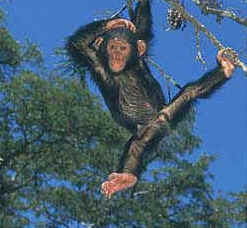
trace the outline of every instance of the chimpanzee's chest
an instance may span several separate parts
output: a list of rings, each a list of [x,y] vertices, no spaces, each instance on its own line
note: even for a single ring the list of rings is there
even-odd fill
[[[129,129],[136,128],[137,124],[141,125],[146,123],[153,118],[156,113],[157,115],[157,109],[154,103],[151,99],[149,95],[147,90],[141,81],[139,81],[135,78],[130,75],[120,75],[114,79],[114,84],[115,91],[110,94],[106,95],[105,99],[115,121],[121,125]]]

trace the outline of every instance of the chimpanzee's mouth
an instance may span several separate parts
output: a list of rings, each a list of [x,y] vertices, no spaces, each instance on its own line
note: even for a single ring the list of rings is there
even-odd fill
[[[109,64],[110,68],[113,72],[119,72],[123,70],[125,66],[125,62],[122,60],[118,58],[110,60]]]

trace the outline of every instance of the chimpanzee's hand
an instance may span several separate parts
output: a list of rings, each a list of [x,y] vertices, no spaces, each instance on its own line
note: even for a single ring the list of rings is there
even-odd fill
[[[136,28],[134,24],[130,21],[126,19],[114,19],[116,20],[112,20],[108,22],[106,26],[106,30],[109,30],[121,27],[124,27],[128,29],[132,32],[134,33],[136,32]]]
[[[219,51],[217,55],[217,61],[218,63],[222,68],[226,77],[229,78],[230,78],[235,68],[235,64],[237,60],[238,55],[237,54],[234,50],[230,48],[226,48]]]

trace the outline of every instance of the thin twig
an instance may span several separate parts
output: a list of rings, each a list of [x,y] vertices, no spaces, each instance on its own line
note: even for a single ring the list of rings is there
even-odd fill
[[[205,8],[203,5],[200,0],[192,0],[201,10],[207,14],[211,14],[216,15],[220,17],[226,17],[242,25],[247,26],[247,18],[242,18],[238,16],[232,11],[220,9],[213,8],[206,6]]]
[[[127,5],[122,5],[124,6],[110,17],[110,18],[114,18],[119,16],[127,7]]]
[[[140,192],[136,192],[135,191],[134,196],[143,195],[149,193],[149,191],[138,191]]]
[[[200,43],[200,39],[199,32],[197,28],[195,28],[196,45],[197,50],[197,54],[196,59],[203,64],[204,68],[206,66],[206,62],[203,58],[201,52]]]
[[[182,86],[181,86],[170,76],[166,74],[164,70],[163,70],[161,66],[160,66],[148,56],[146,58],[149,63],[153,65],[156,69],[158,69],[161,75],[162,75],[168,80],[176,87],[179,89],[182,89]]]
[[[127,0],[127,4],[123,5],[121,9],[114,13],[110,18],[118,17],[124,10],[128,9],[128,12],[131,19],[133,19],[134,12],[132,8],[132,0]]]

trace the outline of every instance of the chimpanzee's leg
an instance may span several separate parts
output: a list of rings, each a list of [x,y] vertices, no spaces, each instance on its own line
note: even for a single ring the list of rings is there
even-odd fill
[[[120,165],[118,173],[113,173],[109,176],[108,180],[102,184],[102,190],[107,197],[111,199],[111,195],[117,192],[133,186],[135,185],[142,170],[143,170],[143,166],[142,161],[143,155],[153,151],[163,137],[162,132],[165,132],[164,129],[160,128],[159,120],[156,124],[152,122],[151,126],[147,125],[145,130],[142,135],[134,136],[131,138],[125,146],[123,155],[120,161]],[[147,139],[143,141],[144,133],[149,135]]]
[[[156,126],[152,125],[152,130],[149,129],[150,132],[155,133],[155,136],[151,137],[150,136],[150,140],[143,144],[143,142],[139,140],[141,139],[143,134],[145,134],[145,130],[141,134],[137,136],[133,136],[129,142],[125,145],[124,152],[119,164],[119,171],[122,173],[130,173],[134,175],[139,178],[140,175],[144,169],[142,161],[145,154],[146,155],[154,152],[163,136],[162,132],[157,131],[159,130],[156,128],[161,126]],[[150,127],[148,124],[146,127]]]
[[[170,132],[168,121],[165,125],[163,119],[161,120],[156,118],[156,119],[152,121],[146,126],[144,128],[141,135],[136,136],[132,137],[130,141],[126,145],[123,157],[125,159],[121,159],[120,164],[122,169],[120,171],[124,173],[130,173],[134,175],[139,178],[140,175],[143,169],[142,164],[143,157],[148,153],[153,153],[153,152],[158,145],[162,138]]]
[[[120,173],[125,172],[135,174],[136,176],[137,170],[124,170],[125,164],[129,162],[135,164],[137,161],[137,157],[136,159],[133,153],[133,155],[131,154],[130,156],[129,151],[130,151],[129,149],[133,141],[135,141],[137,136],[132,136],[126,144],[125,144],[123,153],[120,159],[119,164],[118,171],[116,171]],[[132,165],[135,167],[136,167],[136,165]]]

